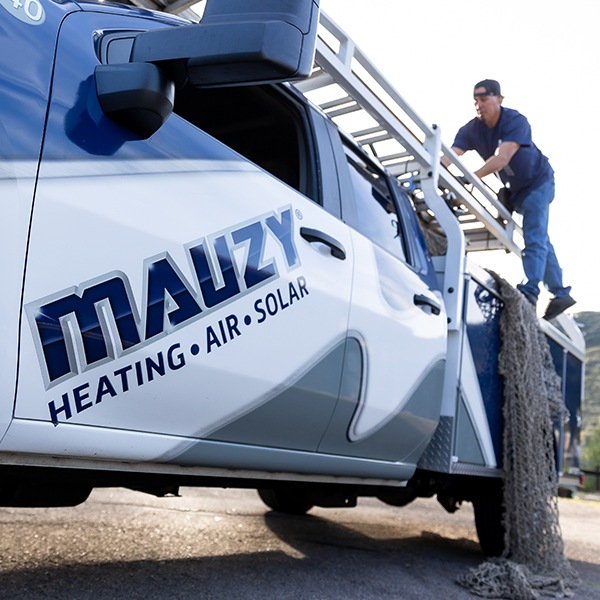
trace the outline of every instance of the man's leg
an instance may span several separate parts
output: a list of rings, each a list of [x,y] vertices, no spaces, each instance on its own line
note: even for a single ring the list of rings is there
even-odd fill
[[[545,320],[550,320],[556,317],[575,304],[576,302],[570,295],[571,287],[563,287],[562,272],[552,245],[549,241],[548,246],[548,253],[545,273],[544,278],[544,283],[554,296],[548,304],[544,316]]]
[[[548,243],[548,250],[546,263],[546,267],[543,280],[544,283],[553,296],[558,297],[563,297],[568,295],[571,291],[571,287],[564,287],[562,275],[562,270],[557,259],[554,249],[550,241]]]
[[[523,233],[525,245],[522,255],[522,261],[526,282],[517,286],[520,291],[526,295],[529,299],[536,300],[539,294],[539,284],[544,278],[550,243],[548,235],[549,206],[554,196],[554,181],[550,181],[533,190],[526,196],[518,210],[523,217]]]

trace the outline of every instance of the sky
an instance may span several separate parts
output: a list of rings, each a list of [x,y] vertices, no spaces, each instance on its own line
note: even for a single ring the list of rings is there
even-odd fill
[[[563,270],[565,285],[572,286],[572,296],[578,301],[571,312],[600,311],[600,285],[596,274],[600,271],[600,190],[595,190],[595,175],[600,172],[597,147],[600,142],[600,37],[597,32],[600,21],[600,0],[573,0],[568,3],[555,0],[502,0],[497,2],[467,0],[321,0],[321,8],[347,33],[425,121],[440,126],[444,143],[451,145],[458,128],[475,116],[472,96],[473,84],[485,78],[497,79],[501,83],[505,106],[516,109],[527,117],[532,127],[534,142],[550,160],[556,174],[556,195],[550,211],[550,236]],[[501,260],[490,265],[512,283],[517,284],[524,276],[518,258],[501,256]],[[473,170],[480,164],[472,159],[468,162]]]

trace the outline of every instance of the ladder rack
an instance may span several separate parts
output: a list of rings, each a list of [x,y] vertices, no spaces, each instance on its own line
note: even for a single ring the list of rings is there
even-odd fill
[[[451,204],[465,239],[466,252],[499,249],[521,254],[520,244],[514,239],[516,234],[522,235],[520,227],[500,202],[494,192],[461,163],[457,155],[439,141],[439,128],[426,124],[353,42],[326,14],[321,11],[319,32],[316,49],[315,68],[308,79],[293,83],[295,87],[332,119],[347,134],[365,149],[402,183],[417,191],[413,195],[419,211],[424,210],[435,213],[435,220],[440,221],[439,207],[435,210],[425,191],[424,181],[433,182],[437,195],[444,194],[446,204]],[[453,164],[450,170],[439,165],[442,152]],[[469,184],[464,184],[451,171],[459,173]]]

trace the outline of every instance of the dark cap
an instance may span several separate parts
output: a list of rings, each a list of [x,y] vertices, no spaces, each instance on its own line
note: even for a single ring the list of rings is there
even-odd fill
[[[477,94],[474,93],[474,96],[492,95],[497,96],[501,96],[501,90],[499,82],[495,80],[490,79],[486,79],[479,82],[474,86],[474,90],[480,88],[484,88],[486,92],[481,92]]]

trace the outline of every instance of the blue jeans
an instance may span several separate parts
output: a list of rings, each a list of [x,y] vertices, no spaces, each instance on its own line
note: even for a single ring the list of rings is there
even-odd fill
[[[563,286],[562,272],[548,234],[549,210],[550,204],[554,198],[554,180],[550,179],[529,192],[515,210],[523,216],[523,231],[525,247],[522,253],[522,262],[526,279],[525,283],[520,284],[516,287],[531,299],[537,300],[539,293],[539,285],[541,281],[555,297],[567,296],[572,288]]]

